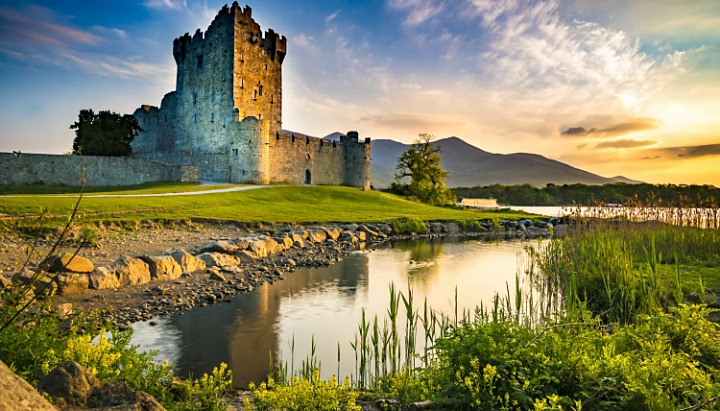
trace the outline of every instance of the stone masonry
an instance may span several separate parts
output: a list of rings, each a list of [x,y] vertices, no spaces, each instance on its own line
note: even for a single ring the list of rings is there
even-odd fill
[[[176,90],[165,95],[159,108],[145,105],[135,111],[134,115],[144,131],[133,142],[133,156],[169,164],[199,166],[201,178],[217,181],[266,184],[277,183],[346,185],[367,188],[370,184],[370,139],[359,140],[358,132],[349,132],[338,141],[333,141],[282,131],[282,66],[287,50],[287,39],[270,29],[263,33],[253,18],[250,7],[241,8],[236,1],[231,7],[224,6],[204,33],[198,29],[193,36],[187,34],[173,41],[173,53],[177,66]]]

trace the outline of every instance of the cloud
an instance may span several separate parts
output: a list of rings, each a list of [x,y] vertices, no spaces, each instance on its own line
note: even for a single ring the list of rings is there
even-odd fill
[[[41,44],[59,46],[71,44],[83,44],[96,45],[102,41],[102,37],[79,29],[48,20],[56,20],[60,19],[51,10],[37,6],[27,6],[21,12],[5,7],[0,8],[0,42],[15,45],[21,44],[26,45]]]
[[[434,130],[463,127],[469,124],[467,121],[438,116],[434,117],[430,117],[425,115],[410,113],[403,113],[401,114],[392,114],[362,117],[359,121],[364,122],[369,122],[379,126],[393,129],[408,130],[418,130],[418,132],[425,130]]]
[[[418,26],[422,23],[427,21],[442,11],[445,5],[444,2],[435,0],[387,0],[387,6],[391,9],[405,11],[409,12],[403,23],[405,26],[412,27]]]
[[[663,149],[666,151],[674,154],[680,158],[695,158],[709,156],[715,156],[720,155],[720,144],[709,144],[711,145],[692,146],[678,147]]]
[[[325,23],[329,23],[337,17],[341,12],[341,10],[339,10],[335,12],[326,17],[325,21],[327,22]]]
[[[619,140],[603,142],[595,146],[595,149],[618,148],[636,148],[645,147],[657,144],[659,142],[656,140],[643,140],[623,139],[619,139]]]
[[[159,9],[167,8],[172,10],[187,9],[187,0],[145,0],[143,3],[144,6],[148,8]]]
[[[562,132],[561,135],[575,137],[595,137],[600,138],[604,137],[609,138],[622,136],[638,132],[656,129],[663,123],[660,120],[652,118],[634,118],[623,122],[617,123],[608,127],[599,129],[593,128],[587,129],[581,126],[575,127],[571,127]]]

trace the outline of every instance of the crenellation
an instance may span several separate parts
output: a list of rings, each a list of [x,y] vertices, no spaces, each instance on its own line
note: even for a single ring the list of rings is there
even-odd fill
[[[285,182],[300,184],[343,184],[369,188],[369,154],[365,155],[365,146],[369,147],[369,140],[364,144],[358,142],[358,132],[349,132],[340,142],[282,131],[282,67],[287,51],[287,38],[268,28],[264,33],[253,18],[251,7],[241,8],[236,1],[230,7],[224,5],[205,32],[198,29],[192,37],[187,33],[173,41],[173,53],[177,66],[176,90],[165,95],[159,109],[144,106],[134,112],[144,131],[133,142],[134,155],[174,164],[199,166],[203,178],[220,181],[256,183]]]

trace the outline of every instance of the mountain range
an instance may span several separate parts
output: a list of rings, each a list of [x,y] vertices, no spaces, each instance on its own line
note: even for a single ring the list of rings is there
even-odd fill
[[[621,182],[628,183],[640,183],[622,176],[607,178],[540,155],[527,153],[499,154],[489,153],[474,146],[457,137],[450,137],[434,141],[432,144],[441,146],[442,167],[450,174],[446,185],[453,187],[497,184],[512,185],[528,183],[537,186],[544,186],[549,183],[560,184],[581,183],[591,185],[598,185]],[[393,181],[398,158],[410,145],[387,139],[372,140],[372,182],[375,187],[385,187]],[[323,138],[337,140],[341,134],[337,132]]]

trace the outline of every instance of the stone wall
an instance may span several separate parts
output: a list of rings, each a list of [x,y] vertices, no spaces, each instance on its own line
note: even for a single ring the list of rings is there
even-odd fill
[[[11,153],[0,153],[0,180],[4,184],[39,184],[80,186],[81,167],[84,171],[85,186],[106,186],[135,185],[150,182],[198,182],[200,177],[198,166],[170,165],[143,159],[121,157],[83,156],[82,161],[79,156],[33,154],[22,154],[17,157]]]

